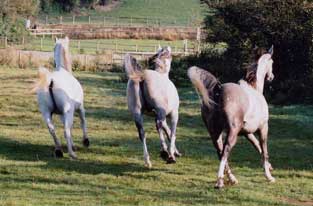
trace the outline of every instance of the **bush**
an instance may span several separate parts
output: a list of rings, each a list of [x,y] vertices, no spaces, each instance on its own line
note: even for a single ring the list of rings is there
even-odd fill
[[[313,18],[312,5],[303,0],[262,0],[254,1],[250,0],[244,1],[224,1],[221,3],[215,4],[208,0],[201,0],[215,10],[215,14],[206,18],[205,23],[208,34],[207,41],[211,43],[226,42],[227,49],[220,59],[223,63],[219,65],[223,79],[238,81],[239,77],[246,71],[243,70],[245,63],[249,62],[252,57],[252,49],[258,46],[268,48],[273,44],[274,46],[274,69],[275,79],[272,84],[272,91],[265,90],[268,96],[276,103],[313,103],[312,89],[313,75],[312,51],[313,47],[312,39],[313,33]],[[207,58],[212,59],[212,54],[207,52]],[[217,57],[213,55],[213,63]],[[284,93],[287,97],[282,97]],[[219,71],[213,70],[215,72],[220,73]],[[206,60],[208,63],[212,60]]]

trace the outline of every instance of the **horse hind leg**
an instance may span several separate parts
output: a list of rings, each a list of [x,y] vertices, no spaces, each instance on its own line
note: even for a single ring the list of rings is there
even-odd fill
[[[85,147],[89,147],[90,143],[87,133],[87,124],[85,116],[85,110],[83,105],[81,105],[79,109],[79,117],[81,122],[81,126],[83,133],[83,138],[82,142]]]
[[[176,162],[175,155],[176,147],[175,143],[176,139],[176,132],[178,120],[179,114],[178,116],[178,111],[173,111],[171,114],[171,127],[170,144],[170,151],[169,149],[170,154],[169,159],[168,157],[167,163],[174,163]]]
[[[217,188],[219,189],[224,187],[224,176],[225,168],[227,171],[228,159],[228,158],[233,147],[236,143],[238,137],[238,133],[237,129],[233,128],[232,127],[228,133],[228,135],[226,138],[223,149],[221,157],[221,160],[218,172],[218,177],[217,182],[215,186],[215,188]]]
[[[52,121],[52,117],[50,113],[50,111],[48,115],[48,113],[44,115],[44,119],[48,128],[49,132],[53,138],[55,145],[55,157],[59,158],[63,157],[63,153],[61,144],[59,140],[56,135],[55,130],[55,129],[54,125]]]
[[[136,114],[134,115],[135,123],[138,131],[139,137],[139,138],[143,144],[143,148],[144,158],[145,166],[149,168],[153,167],[152,166],[150,159],[150,158],[146,142],[146,138],[145,133],[143,127],[143,119],[142,114]]]
[[[71,110],[63,114],[62,118],[64,126],[64,136],[66,140],[67,144],[68,151],[71,158],[73,159],[77,159],[77,156],[73,150],[72,139],[71,134],[71,130],[73,123],[74,112],[75,111]]]
[[[223,145],[223,134],[221,130],[220,132],[218,132],[214,135],[212,135],[212,138],[213,144],[217,151],[217,154],[220,161],[222,157]],[[225,171],[231,184],[234,185],[234,184],[238,184],[238,180],[236,178],[233,174],[228,163],[229,162],[226,162],[225,167]]]
[[[260,140],[262,152],[263,164],[264,169],[266,178],[271,182],[275,182],[275,179],[271,174],[272,167],[269,161],[268,149],[267,145],[268,133],[268,124],[267,124],[263,126],[264,127],[260,129]]]

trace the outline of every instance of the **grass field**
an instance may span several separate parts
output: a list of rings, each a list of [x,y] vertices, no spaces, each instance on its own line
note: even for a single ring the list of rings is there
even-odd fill
[[[126,51],[130,52],[131,51],[136,51],[136,44],[137,46],[137,52],[154,52],[158,49],[158,45],[165,46],[171,46],[173,52],[184,52],[184,40],[169,41],[159,40],[154,40],[120,39],[99,39],[97,40],[71,40],[70,45],[71,53],[75,54],[79,53],[90,54],[96,54],[97,48],[99,52],[104,51]],[[44,38],[42,41],[42,49],[41,46],[41,39],[33,39],[30,43],[26,45],[26,50],[34,50],[39,51],[39,50],[52,52],[55,45],[55,40],[48,38]],[[189,48],[194,48],[196,43],[189,40],[188,45]],[[80,47],[82,49],[77,49]]]
[[[231,163],[233,170],[239,181],[238,185],[226,188],[220,191],[214,189],[218,164],[215,152],[199,115],[199,102],[193,88],[179,88],[181,104],[177,138],[177,146],[184,154],[176,164],[168,165],[159,158],[159,142],[152,118],[145,118],[145,127],[148,138],[148,145],[152,161],[153,169],[144,168],[142,149],[134,124],[126,108],[125,88],[127,83],[121,83],[117,74],[111,73],[93,73],[83,72],[75,73],[84,87],[88,126],[91,143],[90,148],[86,149],[81,146],[81,133],[77,118],[73,130],[74,140],[79,149],[77,153],[79,160],[71,161],[66,153],[64,159],[54,159],[53,154],[53,142],[42,120],[37,108],[35,96],[28,94],[32,81],[36,76],[36,70],[9,69],[1,67],[0,73],[0,205],[151,205],[288,205],[313,205],[313,117],[313,106],[303,106],[271,107],[269,147],[271,162],[274,168],[273,175],[278,182],[272,184],[266,183],[259,156],[244,138],[240,138],[231,156]],[[64,143],[63,132],[59,121],[56,117],[57,133]]]
[[[169,25],[184,26],[196,24],[199,24],[202,20],[204,16],[204,10],[200,3],[200,0],[130,0],[122,0],[119,6],[110,11],[104,12],[92,10],[87,10],[81,9],[81,15],[75,15],[77,16],[75,20],[78,23],[88,23],[89,21],[88,15],[92,16],[91,17],[91,23],[103,23],[103,16],[111,17],[113,18],[107,18],[105,24],[117,24],[121,25],[130,23],[130,18],[133,17],[132,23],[140,25],[144,25],[147,24],[151,25],[160,23],[162,25]],[[58,23],[60,14],[49,14],[49,23]],[[62,14],[63,18],[63,23],[72,23],[73,19],[71,14]],[[40,15],[40,20],[45,23],[45,15]],[[118,19],[117,17],[123,17]],[[158,23],[155,21],[158,20]],[[146,21],[148,18],[148,22]]]

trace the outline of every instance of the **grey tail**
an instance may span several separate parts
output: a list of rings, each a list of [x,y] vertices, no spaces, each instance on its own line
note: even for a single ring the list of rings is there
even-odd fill
[[[194,87],[195,87],[199,94],[203,104],[204,104],[209,108],[217,104],[220,95],[222,90],[222,88],[221,84],[216,77],[211,74],[210,72],[206,71],[205,70],[195,66],[194,66],[188,69],[188,76],[192,83]]]
[[[124,65],[126,73],[129,79],[133,80],[134,81],[139,82],[143,80],[144,78],[144,72],[142,68],[138,63],[136,59],[129,54],[126,54],[124,60]]]

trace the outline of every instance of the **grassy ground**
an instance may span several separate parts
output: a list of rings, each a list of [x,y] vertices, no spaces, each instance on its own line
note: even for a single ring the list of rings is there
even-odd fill
[[[274,185],[267,183],[263,174],[259,156],[245,139],[241,137],[230,158],[234,173],[239,181],[239,185],[227,187],[221,191],[213,190],[218,164],[215,152],[199,115],[199,102],[192,88],[179,88],[181,103],[177,140],[177,146],[184,154],[175,165],[168,165],[159,158],[159,142],[152,118],[145,118],[145,127],[148,138],[148,145],[153,165],[153,169],[148,169],[143,166],[142,148],[137,136],[137,132],[126,107],[125,90],[126,84],[119,82],[118,74],[108,73],[91,73],[83,72],[75,73],[84,87],[88,126],[91,143],[90,149],[84,149],[81,145],[81,133],[77,119],[73,130],[74,140],[79,149],[77,153],[79,160],[71,161],[66,153],[64,159],[54,159],[53,154],[53,143],[38,111],[34,95],[27,94],[32,82],[37,71],[0,68],[0,205],[194,205],[313,205],[313,199],[313,135],[312,128],[313,106],[271,107],[269,148],[271,162],[274,168],[273,174],[277,181]],[[63,131],[56,117],[58,135],[64,144]]]
[[[81,15],[75,15],[77,16],[75,20],[78,23],[88,23],[89,21],[88,15],[92,16],[91,17],[91,23],[103,23],[103,16],[112,17],[105,20],[105,24],[114,25],[121,25],[125,24],[127,25],[131,24],[130,19],[132,16],[132,24],[137,25],[152,25],[159,24],[161,25],[192,26],[201,22],[203,18],[204,14],[204,10],[200,4],[200,0],[131,0],[133,1],[126,0],[122,0],[119,6],[110,11],[104,12],[92,10],[88,10],[80,9]],[[60,14],[49,14],[49,23],[58,23]],[[63,23],[72,23],[73,19],[71,14],[62,14],[63,18]],[[39,19],[43,22],[46,22],[45,15],[41,15]],[[117,17],[123,17],[118,19]]]
[[[137,46],[137,52],[154,52],[158,49],[158,45],[164,46],[168,45],[172,47],[173,52],[184,52],[184,41],[182,40],[173,41],[153,40],[147,40],[125,39],[99,39],[97,40],[71,40],[70,45],[71,53],[75,54],[79,53],[88,54],[95,54],[98,48],[98,52],[105,51],[116,51],[114,50],[121,51],[136,51],[136,44]],[[25,45],[25,50],[34,50],[39,51],[39,50],[52,52],[55,45],[54,39],[48,38],[42,38],[42,48],[41,45],[41,39],[37,38],[38,39],[33,39],[30,43]],[[189,40],[188,45],[189,48],[194,48],[196,43]],[[80,44],[80,49],[78,49]]]

